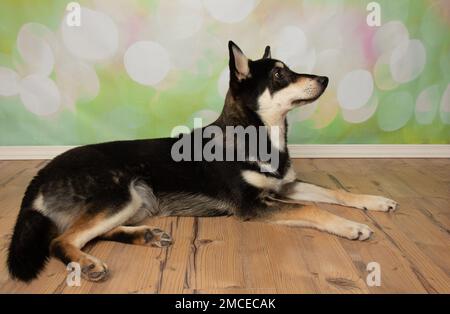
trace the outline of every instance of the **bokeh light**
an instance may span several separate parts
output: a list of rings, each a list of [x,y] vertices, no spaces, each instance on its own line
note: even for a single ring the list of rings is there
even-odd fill
[[[82,22],[80,26],[76,27],[69,26],[64,18],[61,24],[61,32],[63,41],[68,50],[75,56],[81,59],[92,61],[101,61],[112,57],[116,53],[118,46],[118,30],[113,20],[107,15],[101,12],[82,7],[81,10]]]
[[[21,143],[42,144],[43,139],[33,135],[35,130],[48,126],[47,134],[57,129],[49,138],[52,144],[82,144],[107,139],[168,136],[172,127],[199,117],[210,123],[219,115],[229,84],[227,40],[234,40],[252,60],[261,57],[266,45],[271,45],[273,58],[282,60],[294,71],[328,76],[330,80],[327,90],[320,99],[289,113],[291,143],[450,143],[450,36],[450,8],[448,1],[404,0],[378,0],[382,10],[381,25],[372,27],[366,24],[366,1],[300,0],[296,1],[256,0],[86,0],[82,1],[82,26],[70,28],[65,22],[67,12],[63,4],[48,0],[27,2],[27,10],[15,0],[4,0],[0,6],[0,126],[0,142],[9,143],[12,137]],[[12,115],[23,127],[19,136],[9,120]],[[7,18],[12,11],[15,19]]]
[[[20,89],[20,98],[27,109],[39,116],[44,116],[52,114],[56,112],[60,105],[60,93],[54,81],[44,76],[41,76],[37,74],[33,74],[24,78],[21,82]]]
[[[159,43],[148,41],[141,41],[132,45],[126,52],[124,56],[124,62],[127,72],[133,80],[144,85],[155,85],[164,79],[170,69],[170,60],[167,52]]]

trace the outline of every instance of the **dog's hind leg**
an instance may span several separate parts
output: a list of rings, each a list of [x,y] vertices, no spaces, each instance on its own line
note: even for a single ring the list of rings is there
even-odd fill
[[[130,190],[130,199],[124,204],[105,205],[108,203],[98,201],[89,205],[84,213],[67,229],[59,236],[52,241],[50,245],[50,251],[53,256],[59,259],[64,263],[76,262],[80,264],[82,276],[91,281],[100,281],[107,277],[108,270],[106,265],[96,258],[81,251],[82,247],[91,240],[102,235],[123,224],[136,214],[141,208],[142,204],[142,200],[132,187]]]
[[[340,217],[318,207],[314,205],[284,204],[280,204],[280,208],[272,210],[268,213],[257,219],[257,220],[275,224],[287,225],[297,227],[304,227],[317,229],[323,231],[349,239],[354,240],[365,240],[371,237],[372,231],[367,225],[348,220]]]
[[[162,247],[169,246],[172,242],[170,235],[158,228],[152,228],[148,226],[119,226],[104,234],[100,238],[104,240],[115,241],[124,243],[140,245],[158,247]]]
[[[365,210],[380,211],[386,212],[395,210],[397,206],[396,202],[390,199],[380,196],[361,194],[356,194],[341,190],[333,190],[303,182],[293,182],[285,185],[280,193],[282,197],[297,201],[319,202],[335,204],[363,209]]]
[[[57,258],[65,264],[75,262],[79,264],[82,272],[83,277],[91,281],[99,281],[106,278],[108,271],[106,264],[94,257],[81,251],[81,248],[89,241],[101,234],[107,228],[104,222],[104,218],[101,214],[97,216],[89,218],[85,216],[78,220],[75,224],[62,234],[51,242],[50,249],[51,255]]]

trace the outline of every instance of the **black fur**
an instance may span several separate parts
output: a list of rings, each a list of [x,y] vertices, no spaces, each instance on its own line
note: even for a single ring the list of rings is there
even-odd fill
[[[12,277],[23,281],[28,282],[36,278],[45,265],[49,256],[49,249],[50,243],[55,234],[56,226],[51,220],[35,210],[29,209],[23,209],[20,213],[15,226],[8,254],[7,264],[10,273]]]
[[[255,217],[268,209],[264,200],[266,191],[256,188],[242,179],[242,170],[261,171],[260,166],[253,161],[174,161],[171,155],[171,148],[178,138],[164,138],[160,139],[110,142],[79,147],[58,156],[39,172],[27,189],[14,231],[8,257],[8,267],[12,276],[21,280],[28,281],[36,277],[48,258],[50,241],[62,232],[79,216],[86,213],[94,215],[101,211],[112,215],[130,201],[130,186],[135,186],[142,197],[146,201],[144,210],[150,215],[211,216],[233,214],[244,219]],[[236,71],[232,49],[234,44],[230,41],[230,87],[222,114],[213,124],[223,130],[228,126],[264,126],[263,122],[257,113],[259,96],[267,89],[272,93],[276,92],[302,76],[316,79],[319,77],[296,74],[287,68],[275,69],[275,65],[280,61],[270,59],[270,49],[266,48],[263,60],[249,61],[250,76],[240,80],[234,75]],[[262,174],[282,179],[290,168],[290,158],[285,145],[283,149],[277,150],[279,166],[276,172]],[[45,216],[33,208],[33,202],[39,194],[45,200]],[[54,246],[54,254],[65,262],[65,256]],[[283,71],[282,76],[274,75],[274,71]],[[284,138],[287,133],[287,123],[285,119]],[[194,132],[187,136],[193,140]]]

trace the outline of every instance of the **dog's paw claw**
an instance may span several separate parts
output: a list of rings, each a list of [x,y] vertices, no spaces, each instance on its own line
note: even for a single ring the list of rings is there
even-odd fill
[[[351,222],[346,228],[342,235],[343,236],[351,240],[356,240],[363,241],[368,239],[372,236],[373,232],[367,225],[361,224],[355,222]]]
[[[365,210],[376,211],[387,212],[394,211],[398,208],[398,203],[393,200],[381,196],[377,196],[367,195],[364,201],[364,205],[361,207]]]
[[[84,278],[90,281],[92,281],[96,282],[105,280],[107,277],[109,272],[107,267],[106,264],[105,264],[98,260],[91,257],[87,257],[82,261],[81,262],[81,273],[83,277]]]

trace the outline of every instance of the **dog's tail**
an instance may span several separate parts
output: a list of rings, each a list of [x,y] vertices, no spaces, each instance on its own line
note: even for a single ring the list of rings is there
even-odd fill
[[[39,212],[30,208],[22,208],[17,219],[8,252],[7,264],[9,272],[13,278],[28,282],[36,278],[45,265],[48,259],[50,243],[56,235],[56,225],[50,219]]]

